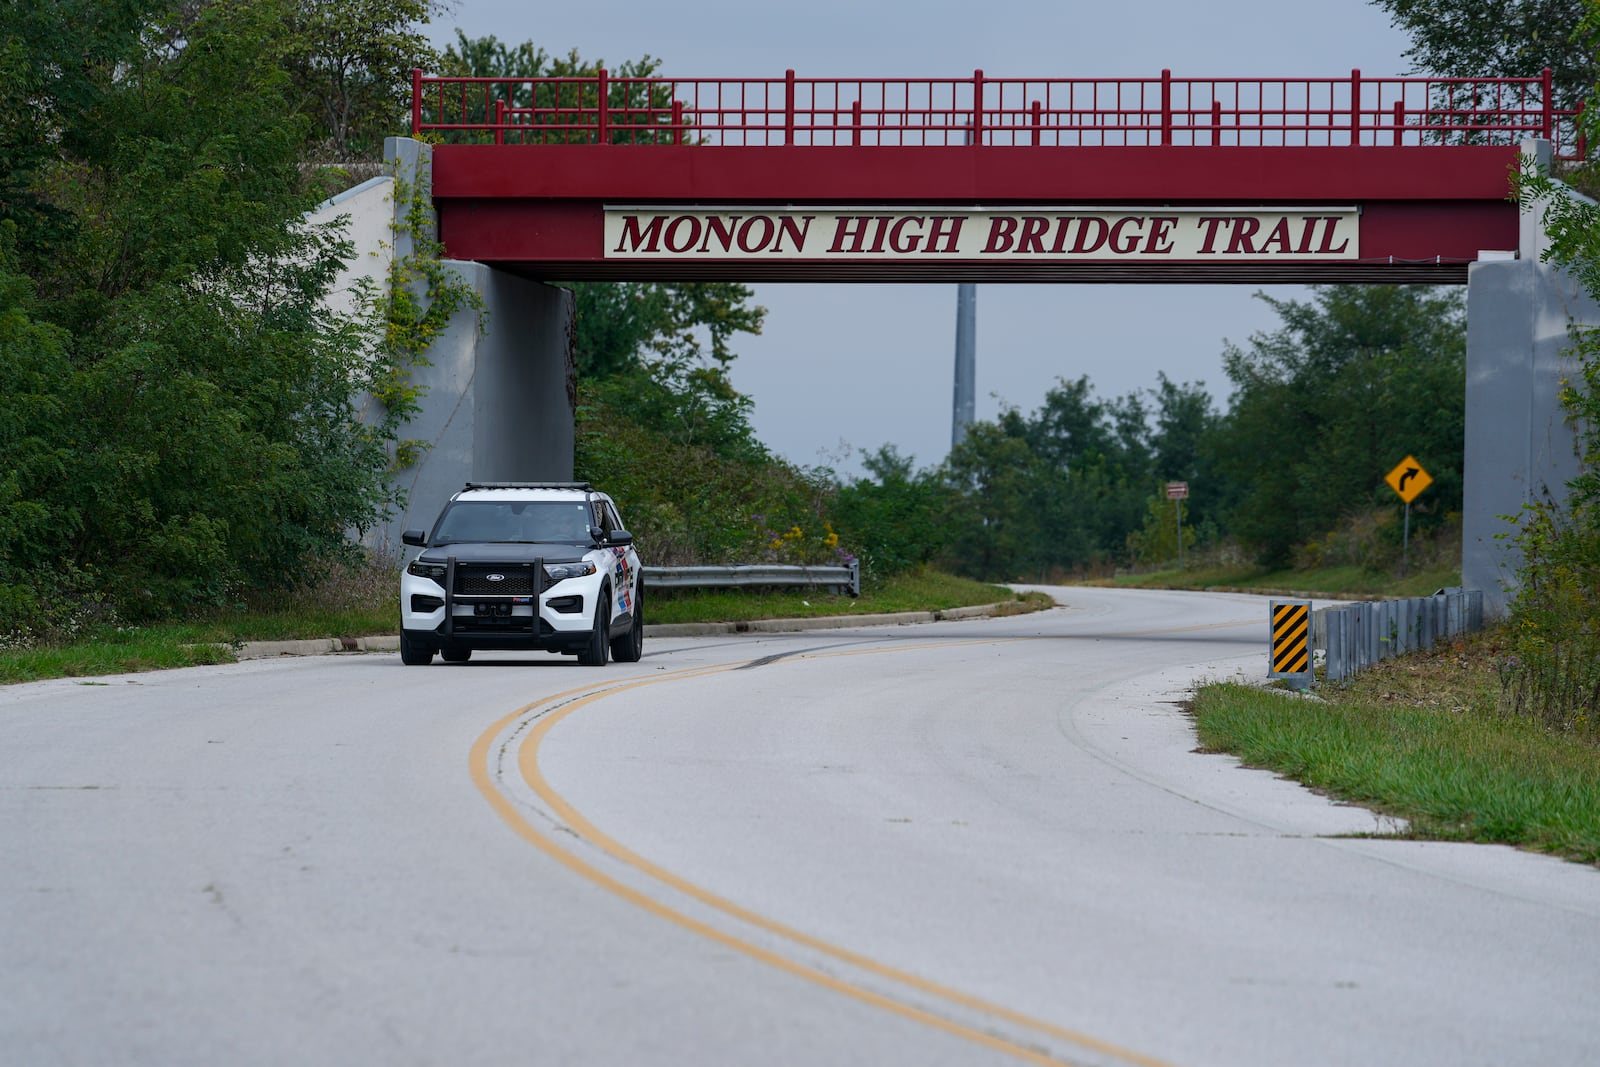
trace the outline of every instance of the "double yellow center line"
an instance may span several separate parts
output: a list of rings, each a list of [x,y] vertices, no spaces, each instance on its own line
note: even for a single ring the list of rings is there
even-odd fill
[[[685,681],[735,670],[748,663],[741,662],[682,669],[636,681],[575,688],[520,707],[491,725],[473,745],[469,756],[472,779],[491,807],[518,836],[576,874],[656,916],[741,953],[840,994],[1032,1063],[1057,1065],[1073,1063],[1045,1050],[1052,1043],[1139,1067],[1169,1067],[1163,1062],[1076,1031],[1024,1015],[868,958],[768,918],[710,892],[649,861],[599,830],[547,781],[539,766],[539,748],[554,727],[578,710],[610,696],[651,686]],[[517,775],[564,828],[618,862],[710,910],[753,928],[920,995],[903,999],[846,980],[725,931],[630,886],[566,848],[534,824],[497,783],[509,774],[507,755],[513,755]],[[1024,1041],[966,1023],[910,1001],[931,999],[961,1010],[952,1014],[977,1015],[1049,1039]],[[949,642],[929,642],[893,648],[802,654],[799,659],[948,646]],[[994,641],[961,641],[965,644],[988,644]]]

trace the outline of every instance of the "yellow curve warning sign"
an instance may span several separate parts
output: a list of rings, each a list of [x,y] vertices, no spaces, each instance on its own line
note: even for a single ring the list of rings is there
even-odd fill
[[[1306,602],[1275,602],[1271,602],[1271,665],[1270,676],[1275,677],[1308,675],[1311,669],[1310,634],[1310,604]]]
[[[1386,475],[1385,481],[1401,498],[1405,503],[1410,503],[1433,482],[1432,478],[1414,457],[1409,456]]]

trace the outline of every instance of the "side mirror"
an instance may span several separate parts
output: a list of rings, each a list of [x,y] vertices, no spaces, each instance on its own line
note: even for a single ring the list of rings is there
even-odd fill
[[[422,530],[407,530],[402,533],[401,539],[403,544],[411,546],[422,547],[426,547],[427,541],[426,532]]]
[[[634,535],[627,531],[618,529],[612,532],[609,539],[609,543],[614,546],[626,546],[634,543]]]

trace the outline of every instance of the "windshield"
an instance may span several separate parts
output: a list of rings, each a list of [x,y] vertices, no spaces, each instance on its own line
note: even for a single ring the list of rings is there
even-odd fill
[[[493,501],[458,501],[449,505],[441,517],[431,540],[432,545],[479,542],[540,543],[549,542],[579,544],[590,544],[590,511],[586,501],[515,502]]]

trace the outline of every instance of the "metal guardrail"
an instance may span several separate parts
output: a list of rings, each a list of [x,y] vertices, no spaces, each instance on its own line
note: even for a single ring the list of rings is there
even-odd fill
[[[853,560],[848,565],[830,566],[767,565],[697,566],[646,566],[642,568],[642,576],[647,585],[656,588],[803,586],[821,587],[854,597],[860,595],[860,564]]]
[[[1455,587],[1438,591],[1434,596],[1361,603],[1320,609],[1312,613],[1311,646],[1326,653],[1326,681],[1344,680],[1374,663],[1405,653],[1432,648],[1441,639],[1483,628],[1483,592]]]

